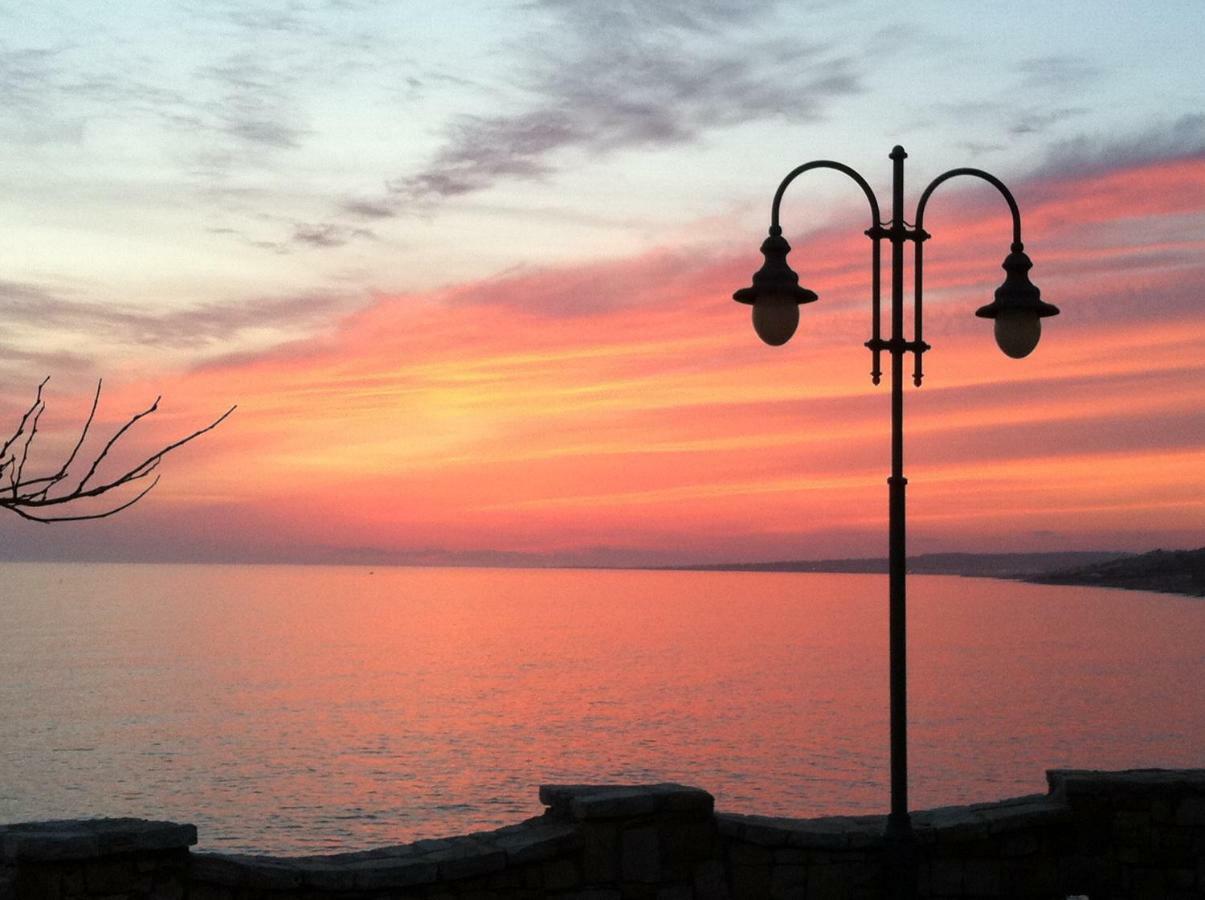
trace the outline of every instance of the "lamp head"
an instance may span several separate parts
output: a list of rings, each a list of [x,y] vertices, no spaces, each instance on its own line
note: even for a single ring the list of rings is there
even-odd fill
[[[798,325],[800,305],[816,301],[819,297],[813,292],[800,286],[798,276],[785,261],[791,247],[781,233],[781,229],[775,224],[760,248],[766,262],[753,276],[752,285],[735,292],[733,298],[739,302],[753,305],[753,324],[758,335],[766,343],[773,346],[784,344],[794,333]]]
[[[1041,331],[1040,319],[1060,314],[1058,307],[1040,300],[1040,289],[1029,280],[1028,273],[1033,265],[1020,242],[1012,244],[1011,251],[1002,265],[1006,273],[1005,281],[995,292],[995,301],[975,311],[976,316],[995,320],[995,335],[998,346],[1009,357],[1022,358],[1030,354],[1038,343]]]

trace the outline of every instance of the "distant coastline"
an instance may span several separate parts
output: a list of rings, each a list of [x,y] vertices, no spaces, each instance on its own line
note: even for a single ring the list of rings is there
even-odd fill
[[[1197,597],[1205,597],[1205,547],[1194,550],[1172,551],[1157,550],[1147,553],[1039,574],[1024,579],[1033,583],[1084,585],[1184,594]]]
[[[1045,584],[1081,585],[1205,596],[1205,547],[1195,550],[1171,551],[1157,550],[1142,554],[1105,551],[1010,553],[946,553],[920,554],[908,559],[908,573],[1000,578]],[[690,571],[798,572],[852,574],[881,574],[887,572],[887,560],[883,558],[854,558],[805,561],[713,564],[679,567]]]

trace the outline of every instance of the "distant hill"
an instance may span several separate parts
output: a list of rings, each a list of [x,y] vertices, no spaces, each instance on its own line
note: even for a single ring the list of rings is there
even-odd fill
[[[1033,583],[1101,586],[1186,594],[1205,598],[1205,547],[1196,550],[1176,551],[1157,550],[1144,554],[1061,569],[1024,578]]]
[[[914,574],[937,574],[976,577],[1021,578],[1057,571],[1076,569],[1133,556],[1121,552],[1099,551],[1072,552],[1000,553],[947,553],[919,554],[908,559],[908,572]],[[883,558],[856,558],[806,561],[783,561],[763,563],[734,563],[693,566],[685,568],[701,571],[796,572],[877,574],[888,572],[888,561]]]

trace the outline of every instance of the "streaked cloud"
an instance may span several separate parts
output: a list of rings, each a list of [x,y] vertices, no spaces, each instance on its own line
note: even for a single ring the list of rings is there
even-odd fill
[[[516,103],[514,110],[490,116],[461,116],[453,122],[444,146],[427,168],[392,183],[393,203],[406,205],[480,191],[506,179],[537,179],[554,173],[564,162],[566,153],[607,154],[623,149],[665,146],[698,140],[708,131],[766,118],[808,122],[821,117],[831,99],[861,91],[862,65],[853,55],[817,44],[764,36],[756,28],[760,19],[769,18],[775,4],[677,3],[596,5],[572,0],[551,0],[531,6],[554,14],[543,33],[558,35],[555,41],[538,42],[520,84],[527,101]],[[735,24],[746,31],[735,40],[730,28]]]
[[[1040,173],[1054,177],[1082,176],[1162,160],[1205,158],[1205,113],[1185,114],[1169,123],[1159,123],[1136,132],[1109,135],[1085,134],[1055,144],[1050,147]]]
[[[517,272],[424,294],[387,295],[347,316],[326,339],[210,364],[172,386],[194,416],[214,395],[238,400],[245,415],[225,436],[217,457],[192,461],[173,502],[192,509],[187,483],[239,499],[199,515],[238,520],[273,509],[273,533],[283,545],[374,550],[365,558],[446,562],[485,558],[561,562],[597,559],[660,562],[870,553],[881,538],[886,395],[866,378],[865,239],[853,228],[849,237],[822,229],[795,242],[806,280],[822,297],[807,309],[796,343],[771,351],[753,338],[746,310],[726,298],[758,264],[754,247],[693,253],[657,251],[632,258]],[[1033,357],[1020,364],[997,353],[989,329],[971,313],[995,286],[1008,223],[996,196],[955,190],[933,222],[928,264],[928,381],[909,398],[909,452],[914,536],[927,547],[1030,549],[1044,545],[1040,532],[1072,533],[1075,546],[1140,546],[1144,540],[1186,543],[1205,523],[1205,486],[1199,462],[1205,447],[1205,368],[1184,334],[1199,327],[1200,304],[1187,303],[1182,266],[1200,258],[1202,238],[1176,250],[1176,260],[1105,239],[1129,221],[1128,198],[1142,191],[1146,227],[1205,215],[1205,198],[1185,199],[1184,180],[1200,177],[1205,161],[1183,174],[1158,163],[1056,181],[1045,175],[1012,184],[1024,204],[1039,284],[1062,308]],[[322,520],[321,537],[303,523]]]
[[[0,313],[10,328],[26,335],[44,333],[56,342],[88,347],[89,351],[72,353],[68,359],[76,359],[71,368],[117,345],[199,350],[231,346],[246,332],[268,329],[284,335],[327,323],[335,313],[349,309],[354,303],[348,297],[331,294],[254,299],[228,303],[214,303],[154,312],[118,301],[104,302],[72,298],[43,286],[0,281]],[[61,354],[53,354],[47,361],[62,359]]]
[[[1054,55],[1024,59],[1016,66],[1022,77],[1022,89],[1028,89],[1055,87],[1062,91],[1073,89],[1082,89],[1095,80],[1103,73],[1102,68],[1094,62],[1081,56]]]

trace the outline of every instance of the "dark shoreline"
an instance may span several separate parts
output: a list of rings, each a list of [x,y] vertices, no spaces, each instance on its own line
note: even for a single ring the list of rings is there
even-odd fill
[[[908,559],[908,574],[948,575],[1022,581],[1037,584],[1101,587],[1205,597],[1205,548],[1194,550],[1170,551],[1157,550],[1142,554],[1101,551],[1053,553],[983,554],[959,553],[923,554]],[[672,568],[688,571],[710,571],[851,574],[886,574],[888,560],[880,558],[861,558],[757,563],[713,564]]]

